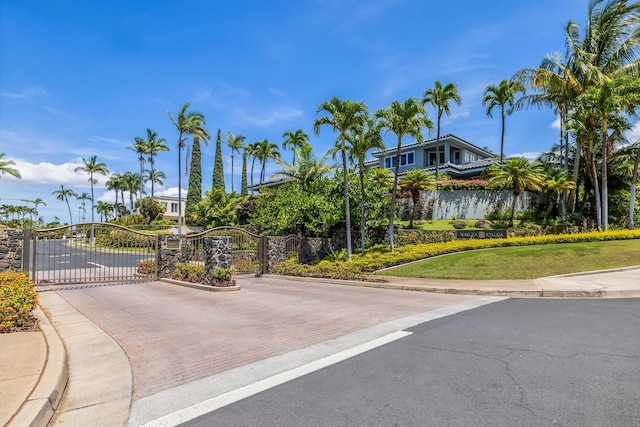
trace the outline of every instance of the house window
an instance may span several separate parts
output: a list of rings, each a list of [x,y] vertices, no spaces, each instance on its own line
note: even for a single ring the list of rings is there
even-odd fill
[[[434,166],[436,163],[436,155],[435,151],[430,151],[429,154],[429,164],[430,166]],[[440,154],[440,159],[439,164],[443,164],[444,162],[444,152],[441,151],[439,154]]]
[[[465,163],[473,162],[477,160],[477,156],[475,154],[467,152],[465,152]]]
[[[461,162],[461,154],[459,150],[455,150],[453,153],[453,163],[457,165],[459,165]]]
[[[401,154],[400,159],[400,166],[414,165],[415,161],[415,154],[413,151],[407,153]],[[384,164],[386,168],[390,169],[395,167],[397,162],[397,156],[391,156],[385,158]]]
[[[173,213],[177,213],[178,209],[178,203],[171,203],[171,212]]]

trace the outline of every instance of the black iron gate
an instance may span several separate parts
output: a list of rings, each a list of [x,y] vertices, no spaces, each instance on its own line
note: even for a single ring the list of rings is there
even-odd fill
[[[152,280],[157,277],[156,249],[158,242],[157,235],[143,233],[113,224],[103,223],[83,223],[42,230],[28,230],[25,236],[24,263],[34,283],[40,284],[87,283],[121,281],[135,281]],[[142,261],[143,268],[139,269]]]

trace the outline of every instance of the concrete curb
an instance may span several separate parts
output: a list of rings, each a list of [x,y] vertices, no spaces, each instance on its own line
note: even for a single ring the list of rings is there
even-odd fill
[[[531,289],[514,290],[506,289],[500,289],[498,285],[493,289],[478,289],[473,287],[435,286],[415,284],[406,284],[387,282],[372,282],[291,276],[269,275],[263,275],[262,278],[288,280],[302,282],[309,282],[387,289],[462,295],[492,296],[520,298],[563,298],[604,299],[627,298],[640,298],[640,289],[612,290],[601,289],[597,290],[574,290],[570,289],[562,290],[545,290],[536,280],[532,280],[530,285]],[[596,273],[604,273],[637,269],[638,267],[619,269],[553,277],[566,277],[588,275]]]
[[[47,344],[47,356],[42,374],[32,392],[11,421],[8,426],[20,427],[25,426],[44,427],[48,425],[54,414],[60,402],[69,378],[67,353],[60,336],[40,308],[36,306],[34,313],[38,320]]]
[[[212,292],[225,292],[240,291],[241,287],[239,285],[223,287],[210,286],[196,283],[181,281],[173,279],[166,278],[162,278],[158,280],[165,283],[167,283],[187,287]]]

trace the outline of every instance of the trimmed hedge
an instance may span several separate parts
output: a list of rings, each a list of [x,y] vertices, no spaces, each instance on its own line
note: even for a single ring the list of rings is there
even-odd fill
[[[33,320],[31,313],[33,309],[38,302],[38,297],[33,283],[25,272],[5,271],[0,274],[0,333],[7,332],[11,332],[25,326]]]
[[[555,235],[546,235],[530,237],[510,237],[506,239],[464,240],[454,240],[442,243],[422,244],[402,246],[396,248],[395,252],[390,252],[387,246],[378,245],[373,247],[364,254],[353,254],[351,262],[345,261],[322,261],[313,265],[305,265],[292,261],[286,261],[275,266],[274,273],[278,274],[311,277],[363,280],[367,274],[381,269],[441,255],[465,251],[490,248],[567,243],[575,243],[620,240],[640,239],[640,230],[624,231],[595,232]]]

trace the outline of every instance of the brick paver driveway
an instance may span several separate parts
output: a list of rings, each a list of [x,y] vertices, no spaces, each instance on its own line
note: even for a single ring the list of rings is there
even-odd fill
[[[470,296],[446,295],[267,279],[242,277],[238,281],[242,288],[240,292],[214,293],[158,282],[79,288],[57,291],[60,295],[115,339],[122,347],[130,359],[134,381],[134,401],[174,387],[271,357],[301,349],[375,325],[471,300]]]

